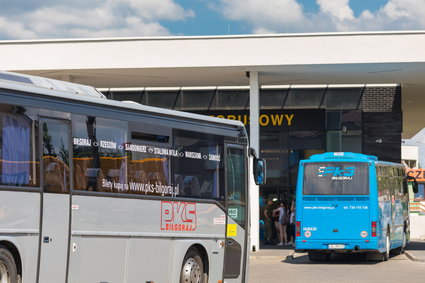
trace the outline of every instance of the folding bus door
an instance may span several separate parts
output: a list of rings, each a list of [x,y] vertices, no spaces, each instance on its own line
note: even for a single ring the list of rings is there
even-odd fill
[[[43,283],[50,283],[66,282],[67,272],[69,237],[70,205],[70,197],[69,193],[70,189],[70,128],[67,122],[59,120],[45,119],[41,119],[40,124],[40,136],[42,147],[42,162],[41,166],[43,171],[43,197],[42,197],[40,253],[38,282]]]
[[[238,282],[243,282],[245,276],[247,251],[247,237],[248,221],[247,217],[248,213],[247,176],[247,157],[245,147],[240,145],[232,144],[226,144],[225,159],[226,161],[225,166],[226,174],[227,216],[226,242],[225,249],[224,276],[225,283]]]

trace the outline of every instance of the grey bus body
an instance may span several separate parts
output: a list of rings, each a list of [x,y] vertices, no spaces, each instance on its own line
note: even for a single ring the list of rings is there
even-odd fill
[[[239,121],[233,121],[135,104],[108,100],[93,88],[69,83],[0,71],[0,160],[0,251],[13,258],[6,266],[15,264],[17,281],[46,283],[71,282],[121,283],[126,282],[182,282],[191,274],[199,275],[202,282],[246,282],[248,228],[248,143],[246,130]],[[192,262],[200,270],[191,270]]]

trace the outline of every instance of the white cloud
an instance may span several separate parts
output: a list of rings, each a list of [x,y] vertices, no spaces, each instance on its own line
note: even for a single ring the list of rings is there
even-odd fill
[[[254,29],[260,32],[266,31],[273,32],[277,32],[283,27],[288,30],[293,29],[297,29],[298,24],[303,22],[305,20],[302,12],[302,8],[296,0],[221,0],[221,5],[219,8],[223,13],[226,18],[236,21],[246,21],[253,25]]]
[[[349,0],[317,0],[316,2],[320,8],[321,12],[330,16],[331,17],[336,19],[340,21],[349,20],[353,20],[354,18],[354,14],[352,10],[349,5]]]
[[[42,0],[43,6],[35,7],[31,10],[27,10],[24,5],[17,7],[0,10],[0,38],[9,39],[59,38],[70,37],[99,37],[168,35],[169,31],[160,22],[161,20],[176,21],[195,16],[193,10],[187,10],[174,2],[176,0],[136,0],[76,1],[71,3],[65,0],[51,1],[53,0]],[[18,0],[23,5],[27,0]],[[13,8],[14,13],[7,13]],[[86,5],[83,3],[91,3]]]
[[[246,22],[251,27],[251,31],[255,33],[262,32],[313,32],[320,31],[324,32],[337,31],[393,30],[420,29],[425,29],[425,0],[390,0],[377,11],[364,10],[357,17],[350,6],[349,0],[316,0],[318,11],[314,13],[308,13],[304,11],[301,0],[220,0],[221,5],[219,7],[222,14],[229,20]]]

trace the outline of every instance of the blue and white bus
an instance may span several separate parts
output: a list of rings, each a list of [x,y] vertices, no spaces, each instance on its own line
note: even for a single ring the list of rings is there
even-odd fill
[[[363,252],[371,259],[388,260],[390,252],[399,253],[403,252],[409,240],[409,211],[408,182],[406,178],[405,169],[401,164],[380,161],[374,156],[345,152],[330,152],[311,156],[308,160],[300,161],[296,195],[296,237],[295,248],[297,252],[308,252],[309,260],[328,260],[331,254],[340,253]],[[414,191],[418,185],[413,181]]]

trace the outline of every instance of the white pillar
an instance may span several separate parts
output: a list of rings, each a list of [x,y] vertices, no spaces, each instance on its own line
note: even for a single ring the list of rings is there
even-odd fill
[[[250,145],[255,151],[258,158],[260,153],[259,143],[260,139],[259,124],[259,76],[257,71],[253,72],[250,72],[250,121],[249,125],[250,133]],[[260,246],[259,231],[259,187],[255,183],[254,179],[252,175],[253,170],[249,170],[251,174],[249,191],[250,197],[250,234],[251,252],[255,248],[256,251],[258,251]]]

